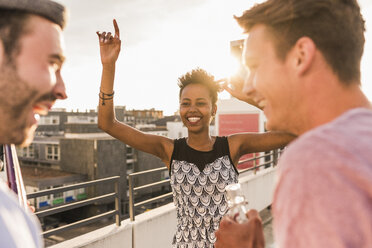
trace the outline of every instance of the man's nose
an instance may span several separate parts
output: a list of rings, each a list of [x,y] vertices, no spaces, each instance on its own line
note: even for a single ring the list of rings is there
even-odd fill
[[[246,95],[251,95],[253,94],[255,90],[254,88],[252,75],[247,75],[244,81],[243,89],[242,92]]]
[[[54,85],[53,94],[56,99],[58,99],[63,100],[67,98],[66,90],[64,81],[62,77],[60,75],[57,80],[57,82],[55,86]]]

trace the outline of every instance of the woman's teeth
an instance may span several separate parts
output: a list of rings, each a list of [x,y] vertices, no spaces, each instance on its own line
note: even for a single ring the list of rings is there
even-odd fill
[[[189,122],[194,123],[200,120],[200,117],[189,117],[188,120]]]

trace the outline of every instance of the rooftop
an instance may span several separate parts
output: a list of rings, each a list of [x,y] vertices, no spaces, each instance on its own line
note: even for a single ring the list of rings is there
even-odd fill
[[[27,185],[36,186],[46,186],[53,185],[57,182],[61,182],[70,183],[74,183],[83,181],[87,177],[84,175],[67,172],[59,170],[55,170],[50,168],[43,168],[39,166],[38,167],[34,166],[22,166],[22,175],[24,180]]]

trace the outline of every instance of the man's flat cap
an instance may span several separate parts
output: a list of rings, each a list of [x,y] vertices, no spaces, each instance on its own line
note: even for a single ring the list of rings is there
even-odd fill
[[[66,23],[67,15],[66,8],[62,5],[53,1],[47,0],[0,0],[0,9],[7,9],[24,11],[26,12],[44,17],[57,24],[63,29]]]

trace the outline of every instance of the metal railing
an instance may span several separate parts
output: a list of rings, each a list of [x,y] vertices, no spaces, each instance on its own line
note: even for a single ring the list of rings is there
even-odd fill
[[[91,217],[69,224],[49,230],[43,232],[44,239],[45,238],[55,234],[86,225],[105,219],[115,216],[115,221],[117,226],[120,226],[121,214],[120,206],[121,198],[119,188],[119,176],[115,176],[107,178],[90,181],[82,183],[65,186],[46,190],[39,191],[34,193],[27,194],[27,198],[30,199],[49,195],[63,192],[71,190],[93,186],[101,184],[113,183],[115,188],[113,192],[103,195],[98,196],[84,200],[82,200],[55,207],[50,208],[45,210],[38,211],[35,213],[38,218],[44,217],[85,206],[95,203],[104,201],[115,200],[115,210],[108,211],[104,213]]]
[[[255,175],[259,168],[264,167],[274,167],[277,163],[282,150],[281,149],[277,149],[269,152],[262,154],[264,155],[257,156],[257,153],[253,153],[253,157],[248,159],[240,160],[238,165],[241,164],[248,162],[253,162],[253,166],[245,169],[239,170],[240,175],[242,173],[253,171]],[[261,159],[263,158],[268,158],[271,160],[266,161],[263,163],[257,164],[257,160]]]
[[[150,174],[158,173],[169,170],[165,167],[161,167],[163,168],[158,168],[139,172],[133,173],[128,175],[129,193],[129,208],[130,220],[133,221],[135,220],[135,209],[141,206],[145,205],[172,197],[172,192],[167,193],[153,198],[136,203],[134,201],[134,194],[137,192],[157,186],[161,186],[165,185],[169,186],[170,182],[170,179],[167,179],[163,180],[153,183],[143,185],[138,187],[134,187],[134,178]]]
[[[133,173],[128,175],[129,190],[129,210],[130,220],[133,221],[135,220],[135,211],[138,207],[172,197],[173,193],[171,192],[136,203],[135,202],[135,198],[134,196],[137,192],[157,186],[170,185],[170,179],[163,180],[156,182],[135,187],[134,182],[134,178],[150,174],[158,173],[169,170],[165,167],[161,167],[163,168],[158,168],[139,172]],[[239,174],[251,171],[255,174],[259,168],[264,167],[273,167],[276,165],[281,152],[281,148],[276,150],[273,150],[257,157],[257,153],[253,153],[253,157],[251,158],[239,161],[239,164],[241,164],[252,161],[253,165],[252,167],[240,170],[239,169]],[[269,160],[259,164],[258,165],[257,161],[265,158],[269,158]]]

